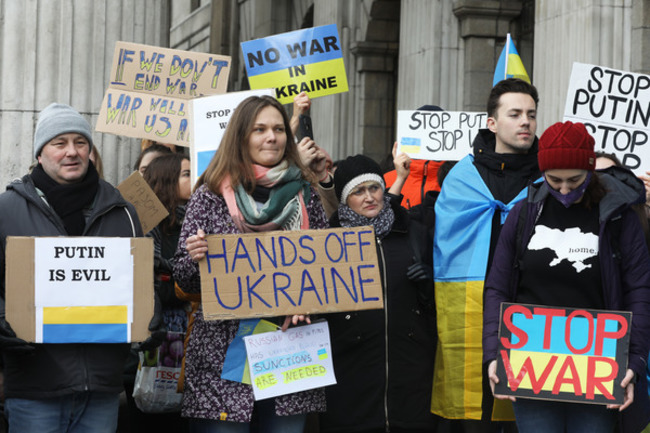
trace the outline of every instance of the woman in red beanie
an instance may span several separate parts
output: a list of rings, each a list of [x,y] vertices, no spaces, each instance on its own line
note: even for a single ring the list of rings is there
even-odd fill
[[[628,365],[623,380],[614,385],[624,388],[623,405],[588,404],[499,396],[513,400],[519,433],[540,432],[614,432],[640,432],[650,421],[650,402],[647,396],[647,381],[644,374],[650,342],[650,260],[638,217],[629,207],[645,200],[644,185],[630,172],[622,169],[608,174],[595,172],[594,140],[581,123],[563,122],[550,126],[539,139],[538,163],[545,180],[529,187],[528,199],[520,201],[511,212],[503,227],[485,288],[484,332],[483,336],[484,358],[493,391],[495,383],[499,382],[496,372],[500,305],[504,302],[582,309],[632,311]],[[525,371],[541,380],[542,371]],[[520,369],[513,367],[516,376]]]

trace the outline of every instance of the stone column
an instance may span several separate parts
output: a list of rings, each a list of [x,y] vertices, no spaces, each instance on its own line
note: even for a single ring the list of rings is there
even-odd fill
[[[470,111],[485,111],[486,101],[492,86],[495,67],[503,45],[503,41],[510,30],[510,23],[521,14],[522,4],[518,1],[474,0],[455,0],[453,12],[460,21],[460,35],[464,43],[464,84],[463,109]]]
[[[378,161],[382,161],[386,156],[395,138],[394,125],[393,119],[395,115],[395,75],[396,59],[398,52],[398,44],[389,42],[358,41],[350,47],[351,53],[355,56],[356,70],[358,77],[357,102],[359,109],[359,125],[361,133],[358,151]]]

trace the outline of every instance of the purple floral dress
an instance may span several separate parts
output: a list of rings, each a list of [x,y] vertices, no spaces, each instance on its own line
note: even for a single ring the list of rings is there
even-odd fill
[[[253,410],[254,398],[252,387],[246,384],[220,379],[227,348],[238,330],[239,320],[204,321],[201,306],[196,312],[194,326],[191,332],[186,354],[184,395],[182,405],[182,417],[188,417],[239,422],[250,422]],[[224,199],[211,191],[203,184],[192,196],[187,206],[187,212],[182,227],[175,259],[174,277],[179,286],[189,293],[200,293],[200,280],[198,263],[193,262],[185,249],[186,239],[195,234],[200,227],[207,234],[234,234],[239,233],[233,222]],[[325,411],[325,397],[323,388],[281,396],[275,399],[276,414],[281,416]],[[309,227],[313,229],[328,228],[328,223],[318,195],[312,187],[311,197],[306,206],[309,218]]]

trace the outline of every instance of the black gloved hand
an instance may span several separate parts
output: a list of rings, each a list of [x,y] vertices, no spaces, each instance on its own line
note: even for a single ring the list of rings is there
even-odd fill
[[[161,345],[165,338],[167,333],[167,330],[164,324],[162,310],[162,305],[158,293],[154,291],[154,312],[147,329],[151,332],[151,335],[143,342],[138,345],[137,350],[142,351],[155,349]]]
[[[433,271],[432,267],[425,264],[421,262],[417,262],[408,267],[406,275],[408,279],[414,282],[421,282],[429,280],[433,280]]]
[[[9,324],[5,319],[4,314],[0,318],[0,349],[6,351],[11,351],[15,353],[32,353],[35,348],[33,345],[22,339],[18,338]]]

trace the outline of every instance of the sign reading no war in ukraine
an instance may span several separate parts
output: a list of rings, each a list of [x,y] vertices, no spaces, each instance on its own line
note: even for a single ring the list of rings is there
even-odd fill
[[[349,91],[340,42],[336,24],[323,26],[299,30],[250,41],[244,42],[241,45],[251,89],[275,88],[277,99],[284,104],[291,103],[296,95],[304,91],[312,98]]]
[[[204,317],[208,320],[336,312],[383,308],[382,288],[377,259],[374,230],[369,226],[322,230],[278,231],[255,234],[207,236],[208,252],[205,259],[200,262],[201,287]]]
[[[535,305],[503,303],[501,307],[501,320],[499,334],[499,351],[497,357],[497,374],[500,380],[495,389],[495,394],[512,395],[517,397],[603,404],[622,404],[624,390],[620,385],[626,373],[631,317],[631,312],[578,309]]]

